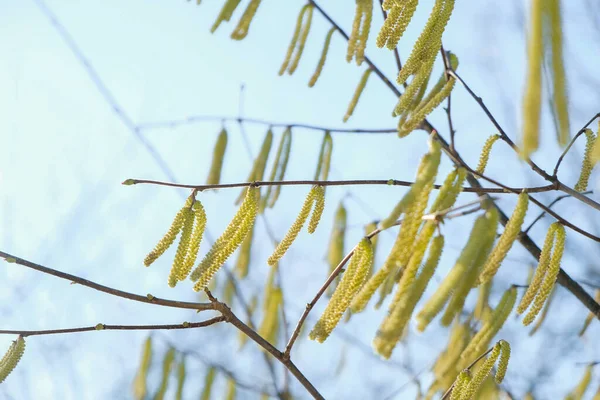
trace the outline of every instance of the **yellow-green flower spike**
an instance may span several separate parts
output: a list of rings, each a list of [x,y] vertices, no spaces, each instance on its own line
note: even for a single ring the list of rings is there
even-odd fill
[[[347,267],[325,310],[308,337],[312,340],[316,340],[321,343],[328,337],[339,322],[344,313],[348,308],[353,298],[365,281],[373,262],[373,251],[370,240],[364,237],[356,247]]]
[[[267,161],[272,144],[273,138],[273,133],[271,129],[269,129],[266,134],[264,138],[259,152],[254,161],[253,166],[248,176],[247,181],[248,182],[260,181],[263,180],[264,172],[266,167]],[[243,189],[237,199],[235,204],[240,204],[246,193],[246,189]]]
[[[450,400],[460,400],[464,398],[465,391],[470,385],[473,379],[469,370],[465,369],[465,370],[461,371],[457,377],[451,392]]]
[[[489,343],[502,327],[510,314],[516,301],[517,291],[515,287],[512,287],[505,291],[501,299],[489,319],[485,322],[481,328],[473,337],[461,355],[461,359],[469,361],[479,352],[480,352],[486,349]]]
[[[289,159],[292,141],[292,135],[291,128],[287,127],[281,137],[273,164],[270,176],[268,181],[282,181],[285,175]],[[269,186],[262,200],[261,210],[266,207],[273,208],[280,195],[281,190],[281,186]]]
[[[272,266],[274,265],[282,258],[298,235],[313,208],[313,203],[315,205],[311,220],[309,224],[309,232],[312,233],[316,228],[323,210],[324,204],[324,192],[323,187],[317,185],[312,188],[308,194],[298,216],[284,237],[278,245],[268,260],[268,264]]]
[[[251,0],[248,5],[237,26],[231,34],[231,38],[235,40],[243,40],[247,36],[250,25],[256,13],[258,8],[261,3],[261,0]]]
[[[235,270],[237,275],[240,279],[247,277],[249,271],[249,267],[251,258],[251,251],[253,239],[254,231],[254,224],[250,230],[243,242],[236,260],[235,266]]]
[[[263,320],[258,330],[259,335],[272,344],[277,345],[277,335],[280,323],[279,322],[279,310],[282,304],[283,298],[283,294],[281,288],[272,286],[274,287],[270,287],[269,295],[265,299]]]
[[[178,365],[177,372],[177,386],[175,396],[175,400],[182,400],[183,398],[183,390],[185,382],[186,376],[186,372],[185,359],[186,358],[182,357]]]
[[[549,0],[544,5],[548,16],[547,21],[549,25],[549,29],[551,45],[551,60],[553,84],[554,105],[558,124],[558,141],[560,145],[564,147],[568,144],[570,131],[569,124],[567,89],[567,85],[563,59],[563,50],[562,27],[560,4],[560,0]]]
[[[504,340],[501,340],[498,342],[501,348],[501,353],[499,361],[497,370],[495,376],[495,380],[497,384],[501,384],[504,379],[508,367],[508,363],[510,358],[511,350],[510,344]]]
[[[525,92],[523,102],[523,129],[521,153],[523,158],[528,158],[531,153],[539,148],[539,126],[542,96],[542,82],[543,44],[543,12],[545,0],[532,0],[531,4],[530,21],[530,32],[528,36],[528,63]]]
[[[478,369],[469,384],[464,390],[462,394],[460,399],[469,400],[474,396],[489,374],[494,366],[501,352],[501,346],[498,342],[493,348],[491,354],[487,357],[483,363]]]
[[[231,17],[232,17],[233,13],[239,4],[241,0],[226,0],[226,1],[221,10],[216,20],[212,26],[210,32],[214,33],[223,21],[230,21]]]
[[[258,210],[260,193],[258,188],[250,186],[246,191],[246,195],[242,204],[233,219],[220,237],[215,242],[198,266],[192,273],[190,277],[192,281],[196,281],[193,290],[198,291],[204,289],[208,284],[214,275],[231,255],[242,243],[250,231],[255,221]]]
[[[25,341],[23,337],[19,336],[11,345],[8,350],[0,361],[0,383],[2,383],[15,368],[22,357],[24,353],[25,347]]]
[[[142,351],[142,356],[139,369],[134,379],[132,387],[133,395],[135,400],[143,400],[146,398],[147,390],[147,378],[152,359],[152,337],[148,336],[144,343]]]
[[[467,176],[467,172],[465,168],[460,167],[460,168],[455,169],[448,174],[441,187],[435,200],[430,209],[430,212],[437,212],[447,210],[452,208],[463,188],[463,184]]]
[[[595,165],[599,160],[600,162],[600,140],[596,140],[595,143],[593,150],[592,150],[590,158],[593,165]],[[596,137],[600,136],[600,121],[599,119],[598,125],[598,129]]]
[[[328,249],[327,258],[329,266],[329,272],[332,272],[338,265],[344,257],[345,235],[347,224],[347,211],[342,202],[340,202],[334,216],[334,220],[329,242]],[[327,293],[332,293],[334,289],[332,289]]]
[[[332,37],[334,33],[337,29],[336,27],[332,27],[328,32],[326,36],[325,41],[320,58],[319,59],[317,66],[308,84],[309,87],[313,87],[315,85],[321,74],[326,61],[328,52],[331,42]]]
[[[576,191],[583,192],[587,190],[588,182],[594,165],[591,159],[592,154],[597,138],[594,134],[591,129],[585,129],[586,141],[586,146],[579,179],[574,188]]]
[[[429,71],[424,72],[422,71],[431,67],[440,47],[441,39],[447,23],[450,17],[454,7],[454,0],[436,0],[435,4],[428,20],[423,30],[413,48],[409,57],[404,64],[398,76],[397,82],[402,85],[409,77],[419,71],[428,75]]]
[[[591,364],[587,366],[581,379],[577,386],[566,396],[565,400],[582,400],[590,384],[592,376],[593,365]]]
[[[212,185],[219,184],[220,180],[223,163],[228,139],[227,131],[223,128],[219,134],[213,150],[213,156],[210,170],[207,178],[206,185]]]
[[[216,371],[217,372],[215,367],[211,366],[208,370],[204,380],[203,389],[201,395],[201,400],[209,400],[211,399],[212,389],[216,375]]]
[[[352,99],[351,100],[345,115],[343,118],[343,122],[347,122],[352,115],[357,105],[361,95],[365,88],[369,77],[372,71],[369,67],[363,74],[360,81],[356,88]]]
[[[356,0],[356,10],[351,33],[348,42],[346,59],[349,63],[354,57],[357,65],[361,65],[364,60],[364,54],[370,30],[372,20],[373,4],[373,0]]]
[[[505,227],[504,231],[500,237],[496,245],[489,256],[479,278],[479,284],[484,283],[492,279],[498,270],[502,262],[515,241],[520,232],[527,210],[529,201],[527,192],[522,192],[518,197],[517,204]]]
[[[391,50],[395,49],[398,43],[405,31],[412,18],[418,4],[418,0],[409,0],[401,2],[397,2],[390,6],[388,14],[378,35],[376,42],[377,47],[381,48],[385,46]]]
[[[424,187],[435,179],[439,165],[441,156],[441,146],[436,141],[430,140],[430,150],[421,160],[417,171],[417,175],[414,183],[400,201],[394,208],[387,218],[381,221],[381,225],[382,229],[387,229],[397,222],[400,217],[421,195]]]
[[[479,174],[484,174],[489,158],[491,150],[494,144],[501,136],[497,134],[488,137],[482,149],[480,156],[478,165],[475,171]]]
[[[185,211],[191,207],[193,198],[189,196],[184,206],[176,215],[168,231],[158,243],[152,251],[148,254],[144,260],[145,266],[149,266],[165,252],[173,243],[179,232],[182,228],[184,223]]]
[[[191,209],[187,208],[184,211],[184,221],[179,242],[168,280],[168,284],[170,287],[174,287],[179,279],[180,276],[184,275],[184,265],[188,251],[191,237],[194,225],[194,213]],[[195,262],[194,258],[191,265]]]
[[[580,337],[584,335],[587,329],[592,321],[595,317],[595,315],[593,312],[589,312],[587,316],[581,329],[578,335],[580,336]],[[594,298],[596,302],[600,302],[600,289],[596,289],[595,292],[595,296]]]
[[[496,227],[498,222],[496,209],[494,208],[485,214],[480,228],[476,227],[472,231],[475,236],[470,238],[467,246],[475,246],[474,250],[468,249],[465,254],[470,258],[457,261],[457,266],[464,268],[464,271],[453,289],[452,296],[444,313],[441,319],[442,326],[449,326],[456,315],[460,314],[464,306],[466,298],[473,287],[478,277],[481,268],[486,260],[493,245],[496,235]]]
[[[283,75],[287,71],[291,75],[294,73],[297,67],[305,45],[312,21],[313,7],[311,4],[306,4],[301,10],[298,16],[294,32],[283,63],[279,71],[279,75]]]
[[[332,138],[330,132],[326,131],[323,138],[318,158],[317,169],[315,175],[314,180],[327,181],[330,168],[333,145]]]
[[[543,280],[546,274],[550,262],[551,254],[556,238],[557,229],[559,225],[557,222],[549,226],[537,266],[534,274],[530,280],[527,288],[517,308],[517,313],[521,314],[526,311],[539,291]]]
[[[236,383],[235,379],[231,378],[227,378],[227,391],[225,399],[228,400],[235,400],[236,398],[236,392],[237,390]]]
[[[188,276],[197,258],[198,253],[205,229],[207,221],[206,213],[204,208],[200,202],[197,199],[192,207],[195,223],[193,232],[189,241],[189,247],[182,267],[177,277],[179,281],[185,280]],[[182,238],[183,240],[183,233]]]
[[[165,396],[166,392],[168,388],[169,379],[171,372],[172,365],[175,357],[175,350],[172,346],[165,354],[163,361],[162,378],[158,389],[154,397],[154,400],[163,400]]]
[[[529,325],[537,316],[550,295],[553,289],[560,270],[560,264],[564,251],[566,234],[563,226],[556,222],[556,240],[553,248],[552,255],[549,261],[543,281],[539,286],[539,290],[534,300],[532,308],[530,310],[523,320],[524,325]]]

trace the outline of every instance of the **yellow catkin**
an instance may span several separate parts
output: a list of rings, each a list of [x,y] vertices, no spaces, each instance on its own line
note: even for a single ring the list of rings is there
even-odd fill
[[[539,129],[542,94],[542,79],[543,47],[543,11],[545,0],[532,0],[531,4],[530,23],[530,33],[528,39],[528,63],[525,92],[523,102],[523,122],[522,147],[521,153],[523,158],[528,158],[539,146]]]
[[[546,318],[549,313],[549,310],[553,300],[557,291],[557,287],[555,285],[544,305],[539,318],[537,318],[536,323],[530,331],[528,336],[533,336],[541,327]]]
[[[286,71],[291,75],[295,72],[304,49],[305,45],[312,21],[313,10],[313,6],[307,3],[301,10],[298,16],[294,32],[283,63],[279,71],[279,75],[283,75]]]
[[[409,57],[406,61],[398,76],[397,83],[402,84],[412,75],[419,71],[423,74],[429,74],[429,73],[441,44],[441,39],[448,21],[454,8],[454,0],[436,0],[435,4],[428,20],[424,28],[414,46]]]
[[[501,349],[501,353],[497,369],[495,376],[495,382],[498,384],[502,383],[506,374],[511,353],[511,348],[509,343],[504,340],[500,340],[499,342]]]
[[[464,272],[453,289],[452,295],[447,307],[441,319],[442,326],[449,326],[455,316],[462,311],[466,298],[473,287],[476,281],[482,266],[486,260],[493,245],[496,235],[496,229],[498,222],[498,214],[495,208],[491,208],[485,215],[482,225],[478,232],[475,226],[473,232],[476,236],[469,239],[467,246],[475,245],[475,249],[470,259],[460,260],[456,264],[463,262]]]
[[[338,265],[344,257],[345,240],[345,236],[347,224],[347,211],[342,202],[340,202],[334,216],[334,220],[329,242],[328,249],[327,258],[329,266],[329,272],[331,273]],[[331,284],[328,290],[328,294],[334,293]]]
[[[583,375],[580,381],[576,387],[566,396],[565,400],[582,400],[590,384],[592,376],[593,365],[588,365],[585,370]]]
[[[186,358],[182,357],[178,365],[177,372],[177,386],[175,396],[175,400],[182,400],[183,398],[183,390],[185,382],[186,376],[186,370],[185,359]]]
[[[356,0],[356,10],[352,30],[348,42],[346,59],[349,63],[354,57],[357,65],[361,65],[364,60],[364,54],[371,26],[373,9],[373,0]]]
[[[188,276],[196,260],[207,222],[206,212],[201,203],[196,199],[192,208],[194,213],[195,225],[189,243],[189,247],[182,267],[177,277],[181,281],[185,280]]]
[[[478,286],[478,296],[476,305],[472,315],[479,321],[483,321],[487,311],[490,308],[488,303],[492,285],[492,281],[490,281]]]
[[[328,32],[326,36],[324,45],[315,71],[311,77],[308,86],[313,87],[316,83],[320,76],[324,67],[327,57],[328,52],[333,34],[335,33],[337,29],[336,27],[332,27]]]
[[[454,266],[431,297],[424,305],[422,309],[417,316],[417,329],[422,332],[440,311],[453,294],[456,287],[461,287],[462,281],[469,272],[470,269],[474,269],[474,264],[481,252],[489,251],[489,237],[494,235],[495,231],[492,227],[494,224],[494,212],[490,211],[476,219],[466,244]],[[468,280],[468,285],[463,285],[463,289],[457,298],[449,308],[445,314],[444,325],[448,325],[452,320],[459,306],[462,308],[464,298],[472,286],[474,278]]]
[[[377,37],[376,44],[380,48],[385,46],[391,50],[395,49],[399,41],[403,35],[407,27],[410,22],[418,4],[418,0],[409,0],[397,3],[390,7],[387,17]]]
[[[453,170],[448,174],[441,187],[435,200],[430,209],[432,213],[450,209],[454,204],[463,188],[463,184],[467,175],[466,169],[461,167]]]
[[[344,313],[348,308],[353,298],[364,283],[373,262],[373,251],[370,240],[364,237],[356,247],[347,267],[324,312],[309,335],[310,339],[322,342],[328,337],[339,322]]]
[[[235,40],[243,40],[247,36],[250,26],[250,25],[253,20],[258,8],[261,4],[261,0],[251,0],[248,5],[236,27],[232,33],[231,38]]]
[[[213,150],[213,156],[211,165],[207,179],[206,184],[211,185],[219,184],[220,180],[223,163],[228,139],[227,131],[223,128],[219,134]]]
[[[237,388],[235,379],[231,378],[227,378],[227,390],[225,398],[227,400],[235,400],[236,396]]]
[[[579,179],[574,188],[577,191],[582,192],[586,191],[591,173],[594,165],[591,159],[592,157],[592,152],[594,148],[597,138],[594,134],[591,129],[585,129],[586,141],[586,146]]]
[[[490,354],[480,366],[477,371],[468,385],[463,391],[461,395],[460,399],[469,400],[474,396],[489,374],[494,366],[501,352],[501,347],[500,343],[497,343]]]
[[[253,295],[248,305],[247,310],[247,317],[246,324],[253,327],[252,317],[257,307],[258,303],[258,299],[257,295]],[[238,337],[239,341],[239,350],[242,350],[245,345],[248,341],[248,337],[243,331],[239,331]]]
[[[530,310],[523,320],[524,325],[529,325],[537,316],[550,295],[553,289],[560,270],[560,264],[564,251],[566,234],[563,226],[557,223],[556,236],[556,240],[550,260],[543,281],[540,286],[532,306]]]
[[[404,137],[416,129],[423,120],[440,104],[449,96],[455,84],[456,81],[452,76],[443,87],[441,91],[432,98],[428,102],[423,104],[416,109],[408,120],[403,124],[398,126],[398,134],[400,137]]]
[[[157,259],[172,245],[183,226],[185,217],[185,213],[192,205],[193,198],[189,196],[184,206],[176,215],[167,233],[160,240],[152,251],[148,254],[144,260],[145,266],[149,266]]]
[[[551,60],[553,84],[554,105],[558,124],[558,141],[561,146],[566,146],[569,141],[569,134],[570,130],[569,125],[567,85],[563,59],[563,49],[562,26],[560,4],[560,0],[551,0],[544,3],[548,16],[547,21],[549,25],[549,29],[551,45]]]
[[[408,208],[412,206],[422,193],[424,187],[435,179],[441,158],[441,146],[435,140],[430,140],[430,147],[429,151],[421,160],[417,170],[417,175],[414,182],[408,191],[385,219],[381,221],[381,225],[382,229],[386,229],[392,226]]]
[[[134,379],[132,387],[133,396],[135,400],[142,400],[146,398],[147,392],[147,379],[148,373],[152,360],[152,337],[148,336],[144,343],[142,350],[142,356],[139,368]]]
[[[595,314],[591,311],[587,316],[581,329],[579,333],[580,337],[584,335],[587,329],[592,321],[595,317]],[[594,298],[596,302],[600,302],[600,289],[596,289],[595,292],[595,296]]]
[[[327,181],[330,167],[333,148],[333,144],[331,135],[329,131],[326,131],[323,138],[318,159],[317,168],[315,174],[314,180]]]
[[[210,400],[212,392],[212,388],[216,375],[216,368],[211,366],[208,370],[206,374],[200,399],[203,400]]]
[[[477,353],[482,351],[487,347],[489,343],[502,327],[513,309],[516,299],[517,291],[515,287],[512,287],[505,291],[500,301],[495,309],[489,319],[487,319],[481,328],[473,337],[461,355],[461,359],[466,360],[471,360]]]
[[[480,156],[478,165],[475,171],[479,174],[484,174],[489,158],[491,150],[494,144],[501,136],[497,134],[488,137],[482,149]]]
[[[25,341],[23,337],[19,336],[11,345],[5,354],[0,362],[0,383],[2,383],[16,367],[18,363],[22,357],[24,353],[25,347]]]
[[[556,238],[556,234],[559,224],[553,223],[548,229],[538,262],[535,272],[529,281],[528,287],[523,296],[517,308],[517,313],[521,314],[526,311],[538,293],[550,263],[551,254]]]
[[[247,277],[249,271],[249,267],[251,258],[251,251],[254,233],[254,227],[253,225],[249,232],[242,244],[238,255],[236,259],[235,269],[237,276],[241,279]]]
[[[258,332],[261,336],[274,345],[276,345],[277,335],[279,327],[279,312],[283,299],[281,288],[277,287],[271,287],[268,296],[266,296],[264,307],[264,312],[263,319],[259,327]]]
[[[270,176],[268,181],[282,181],[286,172],[290,154],[292,142],[292,134],[291,129],[289,126],[284,132],[281,137],[273,164]],[[262,201],[261,210],[266,207],[273,208],[280,195],[281,190],[281,186],[269,186]]]
[[[403,274],[394,298],[391,303],[389,313],[382,323],[373,344],[376,352],[385,358],[390,357],[394,348],[401,337],[418,301],[420,299],[436,269],[443,249],[444,241],[444,236],[437,236],[431,242],[429,249],[429,255],[420,273],[417,277],[411,279],[414,270],[412,266],[416,254],[416,265],[420,264],[421,243],[415,244],[415,253]],[[435,225],[426,225],[427,228]]]
[[[247,178],[247,182],[261,181],[263,179],[269,153],[272,145],[273,137],[273,133],[271,129],[269,129],[266,134],[264,138],[259,152],[254,161],[253,166]],[[239,204],[245,196],[246,191],[247,190],[243,189],[237,199],[235,204]]]
[[[592,150],[590,158],[593,165],[595,165],[599,160],[600,162],[600,140],[596,140],[595,143],[593,150]],[[599,119],[598,125],[598,129],[596,137],[600,136],[600,121]]]
[[[233,13],[241,1],[242,0],[226,0],[226,1],[222,8],[216,20],[212,26],[210,31],[213,33],[215,32],[223,21],[230,21],[231,17],[232,17]]]
[[[184,212],[184,221],[179,242],[168,280],[168,284],[170,287],[174,287],[178,281],[179,276],[184,275],[184,263],[185,263],[193,230],[194,220],[194,211],[188,208],[186,208]],[[193,259],[192,266],[195,261],[195,259]]]
[[[505,227],[504,231],[500,237],[496,245],[490,254],[479,278],[479,284],[484,283],[492,279],[498,270],[505,257],[520,233],[523,222],[527,211],[529,200],[526,192],[522,192],[518,197],[517,204]]]
[[[175,357],[175,350],[172,346],[165,354],[163,361],[162,378],[158,389],[154,397],[154,400],[163,400],[168,389],[169,379],[171,372],[172,365]]]
[[[446,348],[437,358],[432,368],[435,378],[430,388],[429,393],[433,394],[438,391],[443,390],[450,386],[461,369],[460,356],[463,350],[467,345],[470,339],[470,333],[471,329],[468,322],[462,323],[456,321],[450,333]]]
[[[465,369],[459,373],[453,386],[451,391],[450,400],[461,400],[464,396],[465,391],[470,385],[472,381],[472,377],[469,370]]]
[[[272,266],[274,265],[282,258],[298,235],[313,208],[313,204],[315,205],[309,225],[309,232],[314,232],[322,214],[324,205],[324,191],[322,186],[313,186],[313,187],[308,194],[300,211],[296,219],[284,237],[278,245],[268,260],[268,264]]]
[[[347,122],[350,117],[353,114],[354,110],[358,103],[360,97],[366,86],[367,82],[372,71],[369,67],[363,74],[360,81],[356,88],[345,115],[343,118],[343,122]]]
[[[205,288],[219,268],[223,265],[229,256],[240,246],[251,229],[254,223],[258,210],[259,192],[258,188],[250,186],[247,190],[244,200],[233,219],[220,237],[215,242],[198,266],[192,273],[190,277],[192,281],[197,281],[193,290],[198,291]]]
[[[377,229],[377,223],[378,222],[374,221],[365,225],[365,235],[369,235],[370,234]],[[373,256],[375,260],[379,236],[380,235],[376,235],[370,238],[371,241],[374,255]],[[372,271],[373,270],[369,271],[369,278],[372,274]]]

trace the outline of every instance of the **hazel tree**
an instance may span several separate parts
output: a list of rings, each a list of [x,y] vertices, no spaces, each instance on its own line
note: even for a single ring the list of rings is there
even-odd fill
[[[467,399],[535,398],[544,382],[531,380],[524,391],[521,377],[511,371],[511,346],[519,362],[536,363],[517,355],[523,339],[508,322],[517,317],[522,323],[521,331],[534,335],[552,315],[551,301],[560,289],[566,298],[575,299],[581,324],[570,338],[577,341],[600,316],[600,286],[575,280],[563,259],[571,240],[585,240],[597,247],[600,237],[571,214],[554,210],[554,205],[564,198],[597,218],[600,206],[588,188],[595,164],[600,160],[600,112],[581,123],[570,118],[565,51],[564,11],[559,0],[531,0],[527,6],[527,58],[522,99],[514,99],[521,111],[522,127],[513,133],[503,128],[493,111],[460,72],[460,54],[445,46],[445,33],[460,11],[456,0],[355,0],[351,24],[342,24],[316,0],[290,5],[299,12],[289,23],[291,38],[278,72],[306,82],[311,89],[330,77],[331,49],[344,47],[345,60],[357,68],[356,88],[350,98],[331,92],[331,101],[348,103],[342,122],[350,121],[366,102],[377,101],[390,112],[396,126],[387,129],[322,127],[303,123],[279,123],[248,118],[219,118],[223,125],[210,145],[213,159],[203,161],[207,179],[202,184],[127,177],[121,190],[134,191],[142,187],[187,191],[182,203],[163,205],[172,210],[173,221],[140,258],[140,275],[153,268],[162,271],[166,285],[202,293],[202,302],[125,292],[0,250],[7,268],[26,267],[105,294],[158,307],[196,311],[192,321],[164,324],[107,324],[46,330],[2,329],[0,333],[16,337],[0,363],[0,382],[8,379],[15,368],[28,368],[24,345],[42,335],[114,330],[142,330],[151,332],[142,345],[130,393],[137,399],[192,396],[188,385],[200,386],[200,398],[241,398],[241,390],[279,399],[336,397],[326,381],[318,378],[319,354],[312,354],[307,368],[298,367],[298,344],[307,339],[327,348],[336,332],[359,321],[369,321],[372,334],[359,339],[372,343],[370,354],[389,363],[404,359],[404,350],[421,334],[438,343],[433,363],[402,368],[410,372],[416,398]],[[240,349],[254,342],[253,363],[266,364],[268,387],[251,385],[229,365],[206,362],[203,377],[188,373],[190,360],[198,355],[170,340],[165,351],[157,350],[155,331],[212,329],[216,325],[227,325],[227,332],[238,332]],[[335,152],[337,134],[396,134],[399,147],[410,138],[427,146],[418,163],[395,172],[403,179],[330,179],[337,158],[360,165],[373,162],[358,149],[352,156]],[[327,231],[326,272],[317,290],[298,298],[284,288],[285,277],[293,272],[286,268],[296,246],[318,231]],[[243,44],[270,5],[260,0],[224,0],[212,26],[198,27],[219,34],[226,33]],[[335,187],[375,187],[394,187],[394,205],[367,220],[348,212],[346,197],[332,203],[330,191]],[[222,171],[235,161],[229,157],[233,131],[249,124],[263,125],[266,131],[249,167],[236,167],[237,182],[225,182]],[[485,113],[489,126],[473,128],[487,139],[474,163],[461,153],[461,132],[454,129],[452,108]],[[208,206],[205,198],[236,190],[240,192],[229,222],[214,240],[207,230],[216,210]],[[510,175],[489,175],[490,165],[505,162],[495,155],[501,145],[511,151],[515,168],[532,171],[545,184],[516,187]],[[313,131],[315,165],[304,165],[302,179],[288,179],[288,166],[304,161],[295,158],[295,139],[303,129]],[[582,399],[587,392],[600,400],[600,388],[593,370],[598,361],[587,360],[580,383],[574,378],[567,399]],[[269,223],[281,217],[282,195],[289,186],[305,192],[305,200],[285,205],[297,215],[291,224],[278,232]],[[582,140],[586,141],[576,182],[558,176],[564,158]],[[377,80],[394,95],[392,102],[368,98],[364,89]],[[561,147],[552,172],[540,162],[544,142]],[[309,50],[320,55],[311,75],[301,76],[298,68]],[[377,52],[395,59],[396,72],[390,74],[369,57]],[[541,128],[542,110],[547,101],[554,120],[556,134]],[[254,298],[244,296],[257,270],[264,278]],[[529,253],[527,263],[507,263],[517,247]],[[307,303],[297,320],[290,319],[289,302]],[[395,382],[389,383],[390,398],[406,398]],[[416,8],[430,12],[425,23],[416,27]],[[414,43],[405,44],[408,27],[420,31]],[[434,126],[431,115],[444,113],[448,124]],[[450,236],[453,226],[461,226],[469,233],[460,238]],[[451,102],[458,91],[471,97],[471,101]],[[309,34],[317,25],[325,27],[324,38]],[[532,266],[529,280],[520,279],[529,262]],[[460,250],[447,252],[448,242],[460,243]],[[268,257],[256,257],[255,249],[267,249]],[[152,127],[141,123],[132,129],[141,131]],[[358,225],[361,236],[348,233]],[[513,207],[507,207],[504,198],[512,198]],[[545,239],[533,227],[543,227]],[[387,393],[376,392],[377,398],[386,398]],[[303,268],[322,268],[308,263]]]

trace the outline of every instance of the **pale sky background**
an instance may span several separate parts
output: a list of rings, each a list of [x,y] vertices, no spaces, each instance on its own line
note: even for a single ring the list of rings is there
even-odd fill
[[[135,126],[196,116],[238,116],[240,85],[244,82],[243,116],[285,123],[298,122],[340,128],[345,110],[364,68],[345,63],[345,42],[335,33],[324,72],[313,90],[306,86],[318,59],[329,24],[316,11],[301,66],[292,77],[277,77],[302,1],[264,0],[244,42],[228,39],[241,11],[212,36],[209,31],[222,2],[186,2],[38,0],[0,0],[0,250],[125,291],[191,301],[199,299],[188,282],[171,289],[166,285],[172,251],[146,270],[141,260],[167,228],[188,191],[148,185],[120,186],[126,177],[204,183],[221,122],[203,122],[168,128],[134,130]],[[145,332],[106,332],[30,337],[24,359],[0,389],[0,397],[10,399],[128,399]],[[425,389],[431,378],[427,371],[447,341],[447,331],[434,322],[423,335],[412,328],[407,345],[399,345],[390,361],[380,361],[370,350],[371,341],[386,311],[386,306],[354,317],[323,345],[302,339],[292,354],[298,366],[326,398],[387,398],[421,370]],[[460,57],[459,73],[484,100],[510,136],[517,140],[525,61],[526,8],[521,1],[496,2],[488,1],[458,1],[443,44]],[[115,298],[10,263],[0,267],[0,329],[51,329],[106,324],[162,324],[209,319],[208,315],[135,303]],[[600,359],[600,351],[592,339],[600,333],[595,322],[582,340],[575,337],[588,311],[568,293],[560,288],[544,332],[530,338],[520,322],[512,318],[499,336],[511,342],[514,350],[505,385],[519,398],[538,381],[535,390],[540,399],[560,398],[579,380],[584,368],[576,363]],[[398,187],[365,186],[327,188],[327,207],[316,235],[302,234],[281,263],[288,318],[293,327],[304,307],[324,281],[328,268],[325,257],[333,214],[342,196],[349,213],[348,248],[361,239],[363,224],[385,216],[406,189]],[[565,3],[566,63],[569,86],[572,133],[600,110],[600,80],[597,76],[600,48],[600,5],[591,0]],[[335,134],[331,179],[413,179],[416,164],[426,149],[426,137],[421,131],[401,140],[394,135]],[[166,337],[180,349],[197,351],[205,362],[227,365],[242,382],[268,386],[271,382],[260,353],[252,343],[237,355],[237,330],[223,324],[209,328],[157,334],[157,354],[152,375],[158,377]],[[459,86],[453,92],[453,115],[459,153],[474,166],[482,144],[495,129],[467,93]],[[389,115],[395,103],[393,95],[373,74],[348,127],[391,128],[397,124]],[[563,266],[572,278],[600,282],[599,246],[570,231]],[[295,128],[287,179],[312,179],[323,133]],[[543,185],[504,144],[495,146],[487,173],[512,186]],[[237,124],[228,122],[229,139],[222,182],[244,181],[252,162]],[[250,277],[240,284],[246,298],[263,290],[271,248],[262,221],[258,220]],[[284,187],[278,205],[265,214],[277,237],[282,237],[295,216],[309,187]],[[238,188],[199,195],[208,213],[210,235],[218,236],[233,214]],[[491,303],[512,283],[524,284],[531,257],[517,244],[498,274]],[[472,218],[466,217],[444,225],[447,246],[434,283],[441,281],[464,244]],[[565,218],[598,235],[598,214],[568,199],[555,207]],[[543,123],[543,149],[533,157],[545,170],[551,170],[561,150],[555,144],[551,119],[546,111]],[[373,43],[382,20],[377,8],[368,53],[391,79],[396,73],[393,56]],[[423,0],[399,47],[404,60],[425,22],[433,1]],[[197,398],[207,366],[189,357],[185,398]],[[559,175],[568,185],[576,182],[584,141],[579,141],[567,157]],[[354,6],[319,2],[347,30],[352,22]],[[252,151],[256,154],[267,127],[247,124],[246,129]],[[448,138],[446,116],[440,108],[430,117],[433,124]],[[530,234],[540,246],[550,219],[544,219]],[[386,234],[379,243],[379,266],[395,235]],[[502,195],[500,205],[510,214],[516,196]],[[393,399],[414,398],[415,388],[410,385]],[[308,323],[310,329],[326,303],[320,301]],[[297,399],[308,396],[295,381],[291,386]],[[224,378],[218,377],[214,399],[222,397]],[[0,336],[0,349],[7,348],[15,336]],[[72,47],[79,49],[95,73],[84,66]],[[125,120],[108,104],[106,95],[122,109]],[[335,372],[343,351],[347,362],[339,375]],[[596,371],[589,395],[599,385],[600,373]],[[438,180],[451,169],[445,159]],[[242,390],[239,398],[254,398],[258,395]],[[526,224],[540,212],[532,206]],[[536,197],[550,202],[556,195],[542,194]],[[458,202],[473,201],[473,195],[464,194]],[[590,186],[598,188],[597,170]],[[110,93],[99,91],[98,79]],[[283,129],[276,128],[276,144]],[[442,70],[438,59],[435,76]],[[432,282],[426,297],[436,288]]]

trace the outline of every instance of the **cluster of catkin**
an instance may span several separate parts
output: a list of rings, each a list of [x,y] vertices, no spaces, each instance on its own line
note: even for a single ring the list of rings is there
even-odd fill
[[[250,25],[254,18],[260,4],[261,4],[261,0],[251,0],[248,4],[237,25],[231,34],[231,38],[235,40],[242,40],[247,36],[250,26]],[[226,0],[211,29],[211,33],[215,32],[223,21],[229,22],[239,4],[240,4],[241,0]]]

